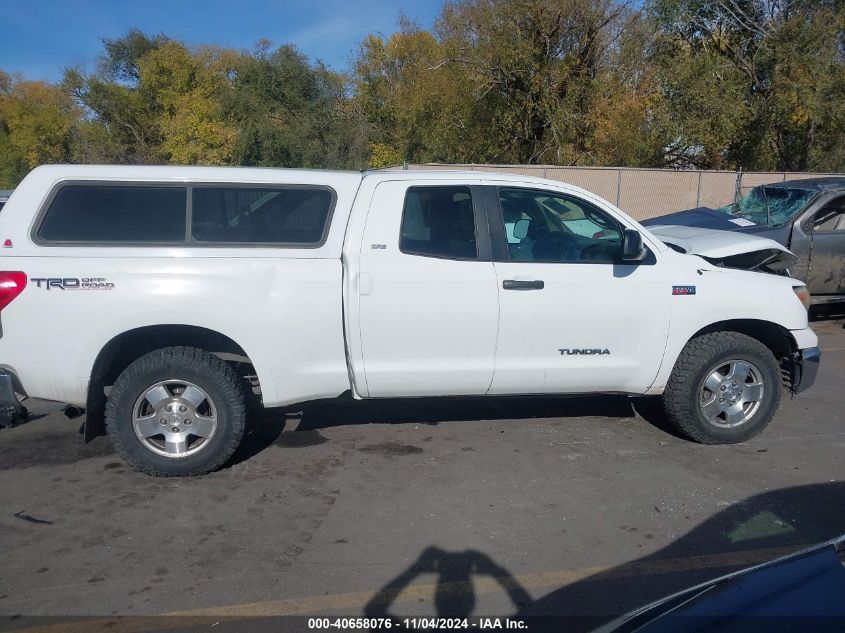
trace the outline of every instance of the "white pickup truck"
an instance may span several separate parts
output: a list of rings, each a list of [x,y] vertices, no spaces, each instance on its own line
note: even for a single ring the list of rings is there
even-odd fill
[[[245,375],[257,376],[263,407],[274,407],[350,393],[355,398],[611,393],[662,396],[668,418],[688,438],[707,443],[741,442],[761,431],[774,415],[784,385],[797,393],[813,384],[820,354],[804,308],[809,299],[801,282],[786,277],[718,267],[695,255],[678,253],[605,200],[567,184],[515,175],[441,171],[345,172],[241,168],[90,166],[43,166],[29,173],[0,213],[0,404],[15,406],[26,395],[63,402],[86,412],[86,440],[106,430],[119,454],[136,469],[154,475],[193,475],[222,466],[240,443],[247,417]]]

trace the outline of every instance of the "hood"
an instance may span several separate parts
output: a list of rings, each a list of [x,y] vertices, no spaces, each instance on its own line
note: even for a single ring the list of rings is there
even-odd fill
[[[650,228],[659,225],[677,225],[729,231],[734,231],[764,226],[740,217],[733,216],[707,207],[699,207],[692,209],[673,213],[642,221],[641,224]]]
[[[797,633],[814,633],[821,630],[840,630],[845,617],[845,601],[841,600],[845,587],[845,537],[840,537],[773,561],[736,572],[696,586],[640,608],[596,629],[593,633],[664,633],[668,632],[725,633],[770,633],[774,631],[793,631]]]
[[[773,240],[745,233],[675,225],[655,225],[648,227],[651,233],[674,250],[701,257],[710,263],[720,267],[762,272],[791,277],[791,269],[800,262],[799,258],[779,243]]]
[[[648,230],[668,245],[680,247],[684,252],[703,256],[719,258],[751,252],[772,249],[792,254],[789,250],[774,240],[743,233],[690,226],[672,225],[650,225]]]

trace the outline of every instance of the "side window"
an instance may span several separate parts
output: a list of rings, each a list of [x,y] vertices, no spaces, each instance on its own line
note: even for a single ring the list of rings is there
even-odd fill
[[[198,186],[193,188],[192,197],[191,232],[193,240],[203,242],[254,243],[278,243],[316,246],[323,242],[328,228],[334,197],[330,191],[323,188],[301,187],[262,187]]]
[[[825,205],[815,216],[813,220],[813,232],[822,232],[845,231],[845,196],[835,199]]]
[[[509,256],[512,261],[563,263],[613,263],[621,261],[622,243],[621,229],[614,219],[593,205],[577,198],[547,191],[512,188],[501,188],[499,192]]]
[[[402,218],[400,241],[400,251],[407,254],[456,259],[478,259],[474,215],[470,188],[465,186],[422,186],[409,188],[406,194]]]
[[[187,189],[185,187],[65,184],[57,190],[41,222],[37,235],[40,240],[57,242],[140,243],[185,242]]]

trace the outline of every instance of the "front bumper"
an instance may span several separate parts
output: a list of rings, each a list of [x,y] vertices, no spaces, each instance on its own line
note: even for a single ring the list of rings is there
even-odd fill
[[[790,366],[792,389],[793,393],[802,393],[811,387],[816,379],[820,363],[821,351],[817,346],[800,350],[793,355]]]

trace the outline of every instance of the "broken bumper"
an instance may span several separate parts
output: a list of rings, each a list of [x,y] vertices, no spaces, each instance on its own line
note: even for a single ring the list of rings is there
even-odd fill
[[[816,379],[820,364],[821,350],[817,346],[800,350],[793,355],[791,371],[792,377],[792,391],[797,394],[805,391],[811,387]]]

